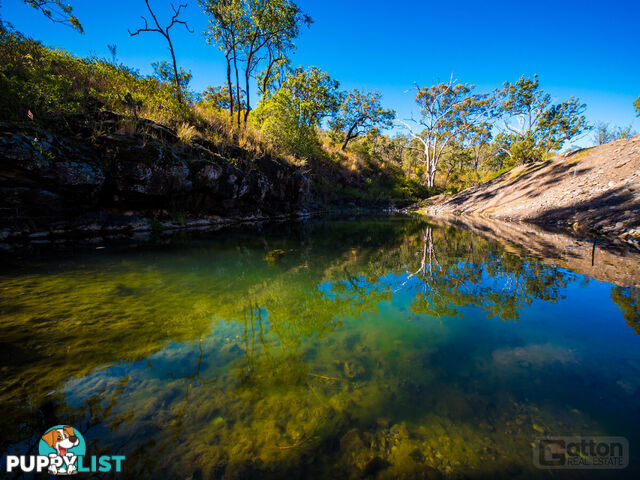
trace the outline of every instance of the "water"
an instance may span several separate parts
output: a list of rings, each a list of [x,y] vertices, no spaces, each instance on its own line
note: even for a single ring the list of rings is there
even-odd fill
[[[169,244],[70,252],[44,258],[14,261],[0,274],[1,451],[14,454],[33,453],[41,434],[52,425],[70,424],[83,433],[90,454],[125,454],[124,478],[500,478],[638,478],[640,431],[640,306],[638,289],[603,282],[504,250],[500,245],[460,229],[430,225],[424,218],[389,217],[270,225],[259,229],[222,232],[200,239],[176,238]],[[532,441],[546,435],[606,435],[627,437],[631,447],[630,467],[622,471],[540,471],[532,465]]]

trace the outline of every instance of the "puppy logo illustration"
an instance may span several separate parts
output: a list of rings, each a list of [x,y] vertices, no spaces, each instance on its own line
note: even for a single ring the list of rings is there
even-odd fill
[[[44,456],[48,456],[51,460],[48,470],[50,474],[59,475],[77,474],[78,470],[78,457],[86,454],[86,445],[81,434],[71,426],[63,425],[58,425],[47,430],[41,438],[39,445],[39,455]]]

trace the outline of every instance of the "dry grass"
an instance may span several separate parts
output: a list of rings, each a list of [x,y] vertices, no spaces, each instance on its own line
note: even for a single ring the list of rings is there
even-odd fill
[[[193,111],[199,122],[200,129],[204,129],[203,136],[214,143],[231,146],[236,145],[259,156],[267,154],[279,155],[281,157],[287,157],[283,152],[277,152],[273,145],[266,141],[261,134],[258,128],[250,122],[246,125],[238,127],[236,113],[231,119],[228,112],[204,103],[199,103],[193,107]]]
[[[198,131],[194,126],[187,123],[183,123],[177,126],[177,136],[183,143],[187,144],[191,144],[194,137],[198,136]]]

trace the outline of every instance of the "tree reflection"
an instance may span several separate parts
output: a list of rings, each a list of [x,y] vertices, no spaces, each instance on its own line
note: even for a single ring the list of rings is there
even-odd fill
[[[505,251],[496,244],[462,230],[428,227],[418,237],[421,243],[418,269],[399,271],[401,265],[409,265],[417,259],[406,250],[398,257],[392,252],[386,252],[374,263],[387,265],[386,275],[393,273],[400,274],[393,291],[408,290],[416,293],[410,309],[417,314],[424,314],[434,317],[450,317],[462,315],[462,307],[478,307],[489,316],[497,316],[504,320],[517,320],[522,309],[537,299],[553,303],[562,298],[560,291],[576,277],[568,272],[532,259],[525,259]],[[374,304],[390,299],[391,293],[380,278],[367,285],[366,294],[375,297]],[[354,285],[353,275],[348,274],[346,282],[334,284],[333,289],[349,293],[351,298],[361,298],[364,290],[360,288],[345,289],[344,285]],[[413,243],[409,237],[408,243]]]
[[[626,324],[633,329],[636,333],[640,335],[640,289],[636,287],[629,287],[613,286],[611,292],[611,298],[621,311]]]

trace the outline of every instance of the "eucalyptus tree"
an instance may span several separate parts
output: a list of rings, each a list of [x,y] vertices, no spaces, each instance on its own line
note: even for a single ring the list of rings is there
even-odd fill
[[[78,19],[73,14],[73,7],[62,0],[22,0],[24,4],[26,4],[38,10],[54,23],[58,23],[69,26],[77,30],[81,33],[84,33],[83,28]]]
[[[235,101],[233,93],[229,95],[228,86],[208,86],[201,94],[201,100],[206,103],[211,105],[221,110],[228,110],[230,106],[230,101]],[[244,98],[241,97],[240,109],[244,107]]]
[[[473,151],[473,168],[476,173],[479,168],[481,155],[483,148],[488,146],[492,138],[492,124],[487,121],[479,123],[474,129],[467,146]]]
[[[161,26],[156,15],[153,11],[148,0],[144,0],[150,15],[153,22],[150,27],[147,18],[143,16],[144,27],[133,32],[129,30],[130,36],[135,36],[145,32],[155,32],[161,34],[167,41],[172,60],[173,74],[174,85],[177,99],[182,104],[183,98],[181,82],[181,75],[183,72],[178,70],[173,42],[171,41],[170,31],[175,25],[180,24],[184,26],[190,33],[194,33],[189,28],[185,20],[180,19],[181,10],[186,8],[187,4],[180,4],[177,9],[171,4],[173,15],[167,27]]]
[[[393,110],[385,109],[381,106],[381,94],[378,92],[367,92],[354,89],[343,96],[338,113],[331,121],[331,128],[336,131],[341,131],[344,135],[344,141],[342,145],[343,152],[350,141],[368,132],[377,127],[391,127],[396,114]]]
[[[152,67],[154,71],[154,77],[163,83],[169,83],[167,84],[175,83],[175,71],[172,65],[166,61],[159,62],[152,62]],[[181,98],[184,100],[186,95],[188,94],[188,86],[192,78],[192,75],[190,71],[186,72],[180,67],[178,70],[178,78]]]
[[[233,90],[231,83],[231,66],[235,70],[235,101],[239,103],[240,94],[240,69],[242,69],[246,107],[243,112],[245,125],[251,110],[251,79],[259,77],[259,87],[262,94],[266,91],[279,67],[288,63],[288,57],[295,47],[294,41],[299,34],[301,25],[309,25],[313,22],[292,0],[198,0],[209,17],[209,27],[205,33],[209,42],[217,45],[224,51],[227,62],[227,86],[230,92]],[[230,114],[233,115],[233,106],[234,98],[230,98]],[[258,73],[260,65],[265,65],[264,72]],[[238,109],[238,125],[241,117],[240,109]]]
[[[241,33],[243,29],[242,25],[243,19],[242,10],[243,2],[239,0],[198,0],[200,4],[209,17],[209,24],[205,33],[207,43],[216,45],[224,52],[226,63],[226,73],[229,115],[233,119],[235,106],[237,110],[237,121],[239,126],[241,117],[241,94],[239,84],[238,61],[238,52],[242,37]],[[232,66],[235,73],[235,84],[232,79]]]
[[[501,140],[503,151],[516,161],[523,162],[535,161],[544,157],[552,150],[561,148],[564,143],[590,129],[584,114],[586,106],[573,97],[567,101],[552,105],[551,96],[542,90],[536,74],[530,79],[523,75],[516,83],[504,82],[502,89],[496,90],[498,114],[503,118],[503,126]]]
[[[572,139],[586,131],[592,128],[587,122],[584,113],[586,109],[586,105],[579,102],[577,98],[572,97],[568,100],[551,106],[544,111],[538,122],[538,126],[539,134],[541,138],[540,142],[546,157],[551,150],[559,150],[565,142]]]
[[[243,41],[240,46],[243,50],[245,67],[244,75],[247,106],[244,117],[245,124],[251,109],[250,82],[262,60],[267,60],[266,68],[262,75],[261,83],[264,89],[269,83],[275,66],[286,59],[288,55],[295,47],[293,40],[298,37],[301,24],[309,25],[313,22],[310,17],[302,13],[301,9],[291,0],[246,0],[248,21],[244,22]]]
[[[298,67],[288,74],[282,87],[271,96],[270,100],[280,98],[286,102],[295,119],[297,125],[314,128],[319,126],[324,118],[335,113],[340,105],[339,81],[333,79],[326,73],[316,67],[310,67],[306,69]]]
[[[489,116],[491,98],[486,94],[476,94],[472,93],[474,85],[456,83],[452,78],[449,82],[445,82],[426,88],[417,87],[416,102],[420,106],[421,117],[417,120],[412,120],[414,127],[403,121],[399,122],[408,130],[410,135],[420,143],[423,156],[422,160],[426,167],[426,183],[429,188],[434,187],[439,163],[443,155],[456,142],[461,142],[475,131]]]

